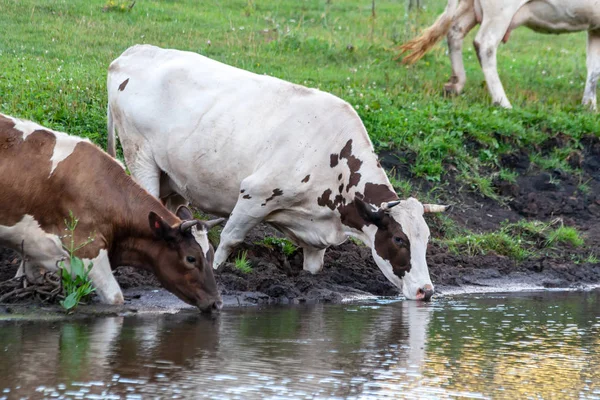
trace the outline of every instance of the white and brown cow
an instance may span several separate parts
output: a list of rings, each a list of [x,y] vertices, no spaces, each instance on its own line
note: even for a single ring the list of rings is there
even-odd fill
[[[587,78],[582,103],[595,111],[597,102],[596,95],[597,82],[600,75],[600,0],[449,0],[444,12],[432,26],[423,32],[421,36],[401,46],[402,51],[411,53],[404,58],[405,63],[415,63],[446,34],[452,67],[452,75],[445,87],[447,93],[460,93],[464,87],[466,80],[462,51],[464,37],[478,22],[481,26],[474,40],[475,49],[481,65],[492,100],[496,104],[506,108],[512,108],[498,75],[496,57],[497,49],[501,41],[507,42],[512,30],[524,25],[537,32],[554,34],[582,31],[588,31],[587,56]]]
[[[189,210],[185,207],[178,209],[178,216],[167,210],[162,204],[133,181],[126,173],[121,164],[87,140],[48,129],[29,121],[21,120],[0,114],[0,246],[12,248],[23,253],[25,273],[30,276],[30,270],[39,267],[52,271],[57,270],[57,261],[68,260],[68,254],[62,244],[61,237],[65,235],[65,221],[71,212],[79,221],[74,234],[75,243],[81,243],[91,236],[94,241],[75,252],[88,265],[94,263],[89,276],[102,302],[112,304],[121,304],[125,300],[110,268],[123,265],[150,269],[167,289],[183,300],[204,310],[220,307],[221,302],[211,266],[213,255],[205,233],[216,221],[205,223],[193,219]]]
[[[195,53],[163,49],[148,45],[138,45],[127,50],[110,65],[108,77],[108,107],[109,153],[114,154],[115,126],[119,134],[128,167],[139,183],[155,196],[163,198],[174,207],[173,197],[187,200],[207,212],[230,217],[223,231],[215,257],[215,268],[225,262],[235,246],[243,240],[248,231],[262,221],[272,224],[303,248],[305,269],[315,274],[322,269],[325,249],[354,236],[370,246],[376,263],[388,279],[403,290],[408,299],[429,299],[434,292],[425,258],[429,229],[423,217],[424,212],[445,210],[445,206],[425,205],[413,198],[399,200],[378,160],[368,135],[358,115],[348,103],[330,94],[228,66]]]

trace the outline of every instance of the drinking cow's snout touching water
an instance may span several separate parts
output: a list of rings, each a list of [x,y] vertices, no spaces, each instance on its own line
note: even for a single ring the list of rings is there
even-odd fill
[[[305,270],[316,273],[322,269],[325,248],[344,242],[350,235],[370,246],[375,261],[386,277],[399,288],[408,299],[429,299],[434,291],[426,260],[429,231],[423,213],[445,211],[447,206],[422,203],[413,198],[400,200],[379,163],[366,129],[352,106],[331,94],[228,66],[195,53],[163,49],[148,45],[138,45],[128,49],[110,65],[108,76],[108,106],[109,154],[115,155],[115,127],[122,144],[127,165],[135,179],[154,196],[162,198],[171,209],[189,201],[206,212],[230,217],[223,230],[214,261],[215,268],[225,262],[235,246],[242,242],[248,231],[264,220],[284,233],[303,249]]]
[[[17,274],[30,274],[32,268],[40,268],[55,271],[60,260],[68,260],[68,252],[63,248],[61,237],[65,232],[65,220],[71,212],[79,221],[74,234],[76,243],[81,243],[91,237],[93,241],[75,252],[87,265],[94,263],[89,276],[101,301],[110,304],[122,304],[124,300],[121,290],[111,271],[111,267],[130,266],[152,270],[164,287],[186,302],[206,311],[221,308],[221,300],[211,267],[213,250],[207,239],[207,229],[222,220],[204,222],[195,220],[187,207],[180,207],[174,215],[130,178],[121,164],[87,140],[45,128],[32,122],[14,118],[0,114],[0,236],[0,246],[12,248],[22,254],[25,261]]]

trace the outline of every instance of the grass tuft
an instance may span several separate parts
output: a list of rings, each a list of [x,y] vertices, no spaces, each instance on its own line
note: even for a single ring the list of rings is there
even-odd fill
[[[244,252],[239,253],[235,259],[234,264],[235,268],[246,274],[252,272],[252,268],[251,264],[247,258],[247,251],[242,251]]]

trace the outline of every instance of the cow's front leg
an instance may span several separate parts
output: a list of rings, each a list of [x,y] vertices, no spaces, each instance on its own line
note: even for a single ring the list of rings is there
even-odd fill
[[[459,9],[452,26],[449,31],[447,37],[449,52],[452,68],[452,75],[449,81],[445,84],[444,88],[445,94],[459,94],[464,88],[466,81],[466,74],[463,61],[463,44],[464,38],[477,23],[475,15],[473,1],[466,1],[459,4]]]
[[[600,31],[588,31],[587,54],[587,78],[582,103],[594,111],[597,109],[597,103],[596,92],[598,79],[600,75]]]
[[[492,98],[493,104],[506,108],[512,108],[499,77],[497,69],[497,49],[500,42],[509,28],[513,16],[516,11],[509,7],[502,9],[483,10],[483,19],[481,23],[481,27],[474,41],[474,45],[485,77],[489,92]],[[494,3],[493,6],[499,6]]]
[[[86,269],[92,262],[92,268],[89,273],[89,278],[96,290],[96,293],[99,297],[102,303],[115,305],[119,305],[124,303],[123,295],[119,286],[113,274],[106,249],[100,249],[97,256],[92,259],[83,259]]]
[[[303,253],[304,257],[303,264],[303,269],[310,272],[310,273],[315,274],[321,271],[323,267],[324,263],[324,259],[325,249],[320,249],[310,246],[303,246]]]
[[[216,269],[224,263],[225,263],[233,250],[238,244],[242,243],[248,232],[263,220],[262,216],[255,216],[247,210],[244,210],[245,207],[239,207],[239,201],[238,203],[232,212],[220,236],[220,242],[215,253],[213,268]]]

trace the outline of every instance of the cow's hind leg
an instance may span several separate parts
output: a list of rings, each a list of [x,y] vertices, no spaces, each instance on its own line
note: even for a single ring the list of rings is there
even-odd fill
[[[587,54],[587,77],[582,104],[595,111],[597,107],[597,101],[596,92],[598,79],[600,76],[600,30],[588,31]]]
[[[303,246],[303,252],[304,258],[303,265],[303,269],[312,273],[315,274],[321,271],[323,267],[324,263],[324,259],[325,249],[320,249],[310,246]]]
[[[91,262],[93,264],[89,274],[89,278],[96,290],[96,294],[100,297],[101,302],[107,304],[119,305],[124,303],[123,295],[119,286],[112,272],[107,250],[101,249],[96,257],[90,260],[84,259],[84,264],[87,268]]]
[[[121,142],[123,145],[125,161],[130,172],[135,181],[153,196],[159,199],[160,193],[160,185],[161,171],[154,159],[151,149],[147,145],[139,146],[131,143],[124,134],[121,138]],[[138,149],[136,152],[131,149]]]
[[[499,77],[497,69],[497,49],[501,41],[506,34],[513,18],[520,6],[520,2],[509,2],[503,5],[501,2],[482,3],[483,13],[481,27],[476,36],[474,44],[486,81],[490,95],[494,104],[499,105],[505,108],[512,108]]]
[[[477,23],[475,14],[473,0],[460,3],[458,11],[452,26],[447,36],[449,52],[452,68],[452,75],[449,81],[445,84],[444,88],[445,94],[459,94],[465,86],[466,80],[466,74],[463,61],[463,42],[465,37]]]

